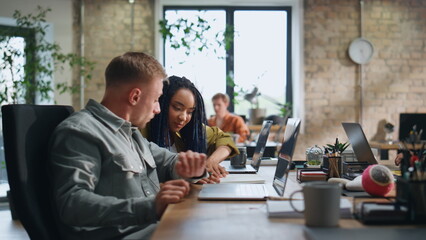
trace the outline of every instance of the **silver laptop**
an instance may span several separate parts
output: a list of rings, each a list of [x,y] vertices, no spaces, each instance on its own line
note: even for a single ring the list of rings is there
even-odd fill
[[[300,127],[300,119],[290,118],[287,123],[284,136],[284,140],[278,157],[278,161],[273,180],[272,185],[275,190],[276,194],[271,194],[269,193],[265,184],[240,184],[236,183],[218,184],[204,184],[202,189],[198,195],[198,199],[203,200],[264,200],[276,196],[283,197],[290,168],[292,162],[292,158]]]
[[[253,156],[251,160],[251,164],[244,167],[235,167],[231,165],[230,166],[230,161],[225,161],[220,164],[230,173],[256,173],[259,169],[268,138],[269,134],[273,121],[269,120],[268,120],[263,121],[263,122],[261,130],[259,134],[255,149]]]
[[[371,164],[376,164],[378,163],[374,156],[374,155],[368,142],[360,124],[356,123],[349,123],[343,122],[342,125],[349,139],[358,162],[363,162]]]

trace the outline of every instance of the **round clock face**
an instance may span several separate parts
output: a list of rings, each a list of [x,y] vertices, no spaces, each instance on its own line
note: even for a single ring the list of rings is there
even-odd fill
[[[362,38],[357,38],[351,42],[348,52],[349,52],[349,56],[351,60],[358,64],[364,64],[370,61],[371,57],[372,57],[374,52],[374,48],[371,42],[366,39]]]

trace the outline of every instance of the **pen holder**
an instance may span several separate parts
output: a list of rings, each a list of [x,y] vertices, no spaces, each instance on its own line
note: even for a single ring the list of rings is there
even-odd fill
[[[426,222],[426,181],[413,181],[405,179],[401,177],[398,177],[397,180],[396,198],[397,202],[408,206],[409,210],[409,214],[410,220],[414,222]]]
[[[327,157],[328,174],[328,178],[339,178],[343,177],[342,174],[342,160],[340,156],[336,157]]]

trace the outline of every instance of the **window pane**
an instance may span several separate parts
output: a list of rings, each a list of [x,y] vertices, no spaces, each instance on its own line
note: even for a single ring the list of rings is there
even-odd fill
[[[24,79],[24,66],[26,61],[25,56],[24,47],[25,49],[25,39],[22,37],[5,37],[3,41],[0,42],[0,70],[0,93],[5,94],[7,88],[9,95],[4,95],[6,103],[13,103],[12,95],[11,94],[13,87],[13,82],[15,82]],[[23,99],[18,99],[18,103],[22,103]],[[9,55],[11,57],[9,60]]]
[[[12,97],[14,86],[14,82],[21,81],[24,77],[24,66],[26,61],[25,56],[25,39],[22,37],[16,37],[2,36],[0,43],[0,90],[1,98],[3,98],[3,104],[13,103],[14,99]],[[9,189],[4,152],[3,136],[0,133],[0,197],[6,197],[6,194]],[[19,104],[25,101],[22,99],[17,99]],[[0,132],[2,129],[2,125],[0,122]],[[1,115],[0,120],[1,122]]]
[[[286,63],[287,11],[259,11],[236,11],[234,15],[235,38],[234,43],[234,80],[237,85],[245,90],[250,91],[257,85],[261,94],[258,98],[260,108],[267,108],[266,115],[279,114],[279,107],[271,102],[275,101],[284,104],[285,100],[286,74]],[[239,114],[244,114],[248,115],[248,110],[251,106],[249,102],[243,100],[243,97],[238,97],[238,104],[235,105],[235,112]]]
[[[216,33],[223,33],[225,26],[225,11],[221,10],[208,10],[204,11],[192,10],[167,10],[165,13],[165,18],[169,23],[175,23],[180,19],[188,19],[189,22],[196,24],[199,16],[210,24],[211,28],[207,31],[203,33],[202,37],[208,41],[207,48],[200,52],[198,49],[202,44],[198,41],[192,41],[192,48],[188,56],[185,53],[185,49],[181,47],[177,49],[172,48],[170,41],[165,41],[165,67],[168,75],[185,76],[193,82],[202,94],[205,102],[206,112],[208,117],[214,113],[211,101],[211,97],[218,92],[226,93],[226,84],[225,51],[224,47],[217,44],[217,40],[221,40],[221,36],[217,37]],[[172,31],[173,35],[178,38],[184,37],[183,31]]]

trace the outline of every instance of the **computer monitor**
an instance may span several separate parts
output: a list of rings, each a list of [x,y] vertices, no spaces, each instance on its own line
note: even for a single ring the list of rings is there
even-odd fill
[[[420,137],[420,140],[426,140],[426,113],[401,113],[400,115],[399,132],[399,140],[402,141],[406,141],[409,137],[410,132],[413,128],[414,124],[415,125],[418,132],[423,128],[423,132]]]

